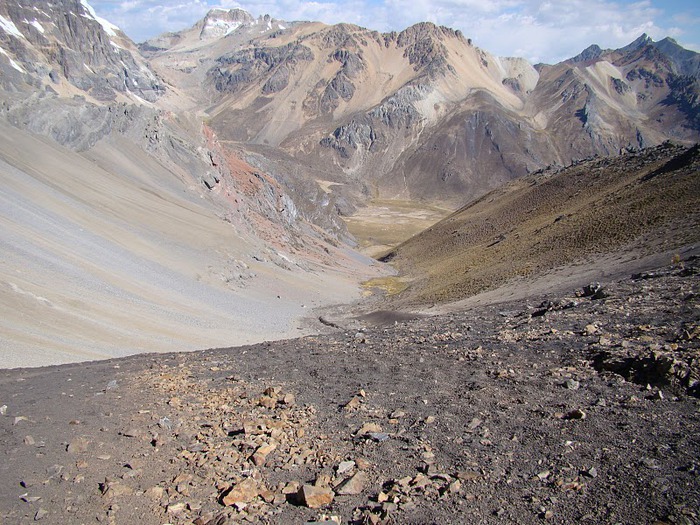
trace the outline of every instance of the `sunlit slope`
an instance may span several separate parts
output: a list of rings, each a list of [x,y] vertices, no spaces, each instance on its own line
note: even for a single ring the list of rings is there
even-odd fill
[[[211,202],[186,189],[181,180],[142,150],[124,140],[104,141],[84,155],[67,150],[45,139],[2,125],[0,131],[0,328],[3,352],[3,367],[24,366],[118,356],[145,351],[175,351],[274,339],[296,334],[297,321],[310,306],[353,296],[352,280],[339,273],[325,275],[320,264],[315,272],[285,269],[271,262],[267,245],[239,233],[231,222],[224,221]],[[332,279],[337,288],[328,292],[327,279]]]
[[[621,250],[629,250],[641,255],[670,250],[698,241],[700,237],[700,157],[697,146],[688,150],[669,144],[614,158],[594,159],[563,169],[543,171],[524,177],[491,192],[403,244],[386,256],[412,283],[399,299],[413,304],[455,301],[498,286],[518,277],[540,276],[549,270]]]

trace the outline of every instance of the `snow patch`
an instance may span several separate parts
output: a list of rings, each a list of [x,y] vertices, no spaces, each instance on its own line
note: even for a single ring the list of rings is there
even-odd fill
[[[81,0],[81,4],[90,16],[88,17],[97,21],[102,27],[105,32],[110,36],[117,36],[117,31],[121,31],[119,27],[104,19],[98,16],[90,4],[88,4],[87,0]]]
[[[18,63],[14,61],[4,49],[0,47],[0,54],[1,54],[7,57],[9,61],[11,66],[18,71],[22,73],[26,73],[26,72]]]
[[[45,30],[41,24],[38,20],[34,19],[30,24],[36,28],[41,34],[45,34]]]
[[[147,101],[136,94],[127,88],[126,90],[129,96],[133,97],[136,100],[142,104],[145,105],[149,106],[153,106],[153,104]]]
[[[8,19],[1,15],[0,16],[0,26],[6,32],[15,36],[19,38],[25,38],[23,34],[19,30],[14,23],[14,22]]]
[[[242,23],[238,21],[230,21],[219,19],[209,19],[206,24],[204,30],[214,30],[214,34],[218,35],[222,34],[225,36],[230,34],[240,27]]]

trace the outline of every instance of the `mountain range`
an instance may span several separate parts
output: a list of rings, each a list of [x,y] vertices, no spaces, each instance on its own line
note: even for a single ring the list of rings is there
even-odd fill
[[[644,35],[622,49],[606,50],[594,45],[559,65],[531,64],[524,59],[497,57],[477,47],[459,31],[422,22],[401,32],[381,33],[352,25],[281,21],[268,16],[255,18],[241,9],[213,10],[191,28],[136,44],[114,25],[98,16],[85,0],[13,1],[0,0],[0,188],[3,256],[0,273],[3,330],[12,365],[47,361],[57,362],[150,350],[182,349],[284,337],[301,332],[304,308],[349,301],[359,296],[357,283],[390,270],[357,252],[342,216],[357,215],[375,199],[399,200],[455,210],[505,184],[539,170],[555,170],[598,156],[628,153],[669,141],[690,147],[700,136],[700,57],[669,38],[656,42]]]

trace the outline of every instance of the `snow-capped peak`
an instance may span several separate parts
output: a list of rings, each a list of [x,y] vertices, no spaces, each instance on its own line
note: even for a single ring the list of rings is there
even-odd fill
[[[253,21],[252,15],[240,9],[234,9],[228,10],[220,8],[212,8],[205,17],[200,34],[200,38],[219,38],[227,35],[244,25],[250,25]]]

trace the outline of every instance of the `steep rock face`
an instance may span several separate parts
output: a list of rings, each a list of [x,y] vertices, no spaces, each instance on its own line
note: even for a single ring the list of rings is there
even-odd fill
[[[217,61],[220,66],[210,71],[211,79],[217,91],[234,94],[246,88],[252,83],[263,81],[262,94],[266,95],[280,91],[287,86],[289,79],[289,69],[294,67],[300,61],[312,61],[314,57],[310,49],[300,44],[287,44],[286,46],[264,49],[249,49],[221,57]]]
[[[148,101],[155,101],[165,88],[147,65],[132,42],[117,27],[98,17],[86,1],[73,0],[39,1],[28,3],[0,2],[0,14],[3,22],[0,26],[1,66],[3,70],[2,82],[5,89],[28,91],[39,87],[64,95],[82,91],[95,100],[112,101],[120,97],[136,96]]]

